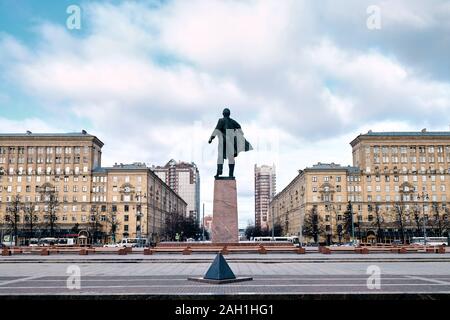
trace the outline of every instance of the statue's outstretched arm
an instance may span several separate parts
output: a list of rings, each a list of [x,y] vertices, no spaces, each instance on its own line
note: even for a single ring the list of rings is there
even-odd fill
[[[219,130],[221,126],[222,125],[220,120],[219,120],[216,126],[216,127],[212,133],[208,141],[208,143],[211,143],[214,138],[219,134],[220,134],[220,130]]]

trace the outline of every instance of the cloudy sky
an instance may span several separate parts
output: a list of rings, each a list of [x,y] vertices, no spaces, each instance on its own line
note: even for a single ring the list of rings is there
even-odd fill
[[[435,0],[366,1],[362,0],[330,1],[275,0],[133,1],[52,1],[0,0],[0,132],[71,132],[85,129],[105,142],[103,164],[142,162],[149,164],[165,164],[170,158],[198,163],[202,180],[201,201],[206,204],[206,215],[212,212],[213,176],[215,172],[216,144],[208,145],[207,141],[224,106],[229,108],[256,150],[238,156],[235,174],[238,178],[240,227],[244,227],[253,217],[253,167],[255,163],[277,165],[278,192],[296,175],[297,170],[321,161],[351,165],[351,149],[348,143],[361,132],[395,130],[450,130],[450,2]],[[69,14],[65,11],[70,4],[81,7],[81,29],[69,29],[66,24]]]

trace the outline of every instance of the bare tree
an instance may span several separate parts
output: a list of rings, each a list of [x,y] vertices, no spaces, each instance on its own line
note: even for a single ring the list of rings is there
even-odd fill
[[[315,243],[319,243],[320,235],[325,233],[325,229],[323,224],[323,220],[320,216],[317,210],[317,207],[313,206],[314,207],[307,211],[304,217],[304,222],[302,227],[302,231],[303,235],[313,238]]]
[[[39,217],[38,213],[35,208],[34,204],[30,202],[24,204],[23,208],[24,216],[24,230],[26,230],[28,240],[35,237],[34,236],[35,230],[38,225]]]
[[[5,221],[8,226],[9,224],[9,229],[12,234],[14,241],[16,247],[18,244],[18,228],[20,221],[20,213],[22,208],[22,204],[19,195],[16,195],[12,197],[11,202],[7,205],[6,210],[7,214],[5,217]]]
[[[349,240],[353,236],[355,224],[352,206],[352,204],[350,200],[347,205],[346,211],[344,213],[342,228],[343,236],[348,235]]]
[[[106,214],[106,223],[108,227],[108,233],[111,238],[111,240],[114,244],[116,241],[116,235],[120,225],[119,221],[118,221],[116,213],[111,210]]]
[[[50,236],[53,237],[55,236],[55,230],[57,226],[56,224],[57,216],[57,212],[59,208],[59,204],[58,195],[57,191],[55,187],[49,183],[45,183],[37,189],[40,193],[41,201],[44,205],[44,213],[47,217],[46,221],[50,230]]]
[[[448,235],[448,231],[450,227],[450,222],[448,214],[448,209],[444,206],[438,206],[440,205],[436,202],[432,204],[433,214],[431,219],[428,219],[428,224],[432,229],[435,234],[435,235],[440,237],[447,233]]]
[[[89,223],[89,231],[88,229],[91,239],[91,243],[93,244],[98,242],[98,239],[103,237],[102,226],[100,208],[96,205],[92,205],[91,208]]]
[[[418,238],[422,233],[422,237],[423,235],[422,220],[419,206],[417,205],[415,205],[413,211],[413,216],[415,227],[415,234]]]
[[[165,224],[165,228],[164,233],[166,238],[170,240],[175,240],[177,233],[181,239],[186,238],[193,238],[197,237],[197,235],[201,233],[201,229],[195,221],[193,217],[186,217],[186,215],[182,213],[173,212],[173,213],[166,215]]]
[[[406,208],[403,202],[399,202],[395,203],[393,208],[394,212],[394,221],[396,226],[400,231],[401,242],[405,244],[405,227],[407,223],[406,218]]]
[[[377,204],[375,206],[375,223],[377,230],[376,235],[377,233],[377,243],[381,243],[381,239],[382,239],[384,235],[383,228],[384,219],[382,214],[380,212],[380,206],[381,205]]]

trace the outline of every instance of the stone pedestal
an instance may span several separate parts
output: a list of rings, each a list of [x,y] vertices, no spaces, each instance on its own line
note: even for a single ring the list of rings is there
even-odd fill
[[[212,224],[212,243],[239,243],[238,226],[237,201],[236,179],[219,179],[215,179],[214,190],[213,217]]]

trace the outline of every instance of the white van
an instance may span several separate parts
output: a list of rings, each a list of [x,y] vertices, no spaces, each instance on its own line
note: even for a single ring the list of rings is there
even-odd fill
[[[147,239],[145,238],[123,238],[118,244],[119,247],[141,247],[146,245],[147,241]]]

